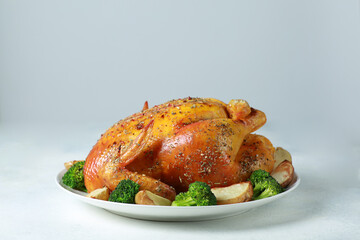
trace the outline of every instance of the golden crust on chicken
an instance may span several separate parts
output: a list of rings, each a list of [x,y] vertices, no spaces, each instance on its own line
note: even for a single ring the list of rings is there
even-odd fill
[[[143,111],[136,113],[118,122],[106,131],[97,142],[87,157],[84,168],[85,184],[89,192],[105,186],[113,190],[122,179],[130,179],[140,184],[140,190],[148,190],[160,196],[173,200],[177,192],[185,191],[190,183],[197,181],[204,181],[212,187],[228,186],[246,180],[252,172],[257,169],[272,170],[274,163],[274,148],[269,140],[263,136],[250,134],[265,124],[266,120],[265,114],[258,110],[251,108],[245,100],[231,100],[229,104],[210,98],[186,98],[170,101],[148,109],[147,101],[144,105]]]

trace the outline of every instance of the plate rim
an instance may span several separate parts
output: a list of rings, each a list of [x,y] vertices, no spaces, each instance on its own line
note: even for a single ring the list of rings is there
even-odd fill
[[[141,216],[132,216],[131,212],[140,210],[140,209],[148,211],[153,210],[155,211],[160,209],[173,212],[175,214],[186,212],[190,210],[195,213],[192,217],[196,217],[209,211],[215,211],[224,210],[225,212],[234,209],[235,212],[216,216],[206,218],[206,216],[201,217],[195,221],[216,219],[233,216],[252,209],[266,204],[283,197],[297,188],[300,184],[301,180],[298,174],[294,170],[294,178],[290,184],[292,184],[286,188],[284,192],[268,198],[253,201],[223,205],[201,206],[166,206],[146,205],[112,202],[86,197],[87,193],[72,189],[62,183],[62,177],[67,170],[63,168],[56,176],[55,180],[58,187],[72,196],[86,203],[125,217],[135,218],[144,220],[167,221],[193,221],[195,220],[188,219],[192,216],[176,216],[176,215],[169,217],[167,213],[163,216],[159,215],[151,217],[148,213]],[[125,209],[128,211],[123,211]]]

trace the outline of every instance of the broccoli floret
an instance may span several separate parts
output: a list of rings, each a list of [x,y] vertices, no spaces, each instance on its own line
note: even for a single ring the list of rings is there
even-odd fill
[[[62,178],[62,183],[74,189],[86,192],[87,191],[84,183],[84,179],[83,170],[85,162],[86,161],[78,161],[80,162],[76,162],[73,166],[72,165],[69,169],[64,175]]]
[[[210,186],[203,182],[196,181],[196,182],[190,184],[187,192],[180,193],[176,196],[175,201],[172,202],[172,206],[201,206],[216,205],[217,201],[215,196],[212,192]]]
[[[139,191],[140,185],[132,180],[127,179],[125,180],[120,181],[116,188],[111,193],[109,197],[108,201],[124,203],[135,203],[135,196]]]
[[[175,201],[172,202],[172,206],[197,206],[196,201],[192,198],[188,192],[184,192],[180,193],[176,196]]]
[[[270,174],[268,172],[261,169],[257,170],[255,170],[251,175],[249,180],[250,180],[253,185],[259,182],[261,182],[265,180],[266,178],[270,177]]]
[[[195,201],[197,206],[203,206],[212,205],[216,205],[217,201],[215,196],[212,192],[210,186],[203,182],[201,182],[197,181],[189,185],[189,187],[188,191],[190,195]]]
[[[261,199],[273,196],[280,193],[284,191],[284,190],[278,182],[267,172],[263,170],[257,170],[252,173],[249,180],[251,181],[251,182],[253,186],[253,195],[252,199],[255,200]]]
[[[266,198],[272,196],[273,196],[284,191],[282,187],[280,185],[274,178],[271,177],[266,179],[261,183],[256,185],[254,189],[254,192],[261,192],[255,197],[253,197],[254,200]]]

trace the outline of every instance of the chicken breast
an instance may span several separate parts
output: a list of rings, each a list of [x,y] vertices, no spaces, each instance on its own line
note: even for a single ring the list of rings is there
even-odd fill
[[[271,167],[274,161],[273,156],[274,150],[269,140],[261,136],[249,134],[265,124],[266,118],[264,113],[250,107],[245,100],[233,100],[226,104],[218,100],[209,98],[187,98],[175,100],[147,109],[147,104],[144,105],[144,110],[120,121],[105,132],[95,145],[87,157],[84,168],[85,184],[89,192],[105,186],[113,190],[122,179],[130,179],[140,183],[140,190],[147,190],[173,201],[177,192],[186,190],[189,184],[194,181],[205,181],[211,186],[226,186],[239,182],[248,176],[254,168]]]

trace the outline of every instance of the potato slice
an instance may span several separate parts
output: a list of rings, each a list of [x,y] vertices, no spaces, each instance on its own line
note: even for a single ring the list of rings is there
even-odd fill
[[[286,160],[282,162],[272,171],[271,176],[275,178],[279,183],[282,187],[287,187],[290,183],[292,180],[294,176],[294,168],[291,162],[287,160]]]
[[[74,161],[65,162],[64,165],[66,169],[67,170],[68,170],[76,163],[81,161],[85,161],[83,160],[72,160]]]
[[[285,160],[289,160],[287,161],[292,162],[292,158],[290,153],[288,151],[281,147],[277,147],[275,150],[275,156],[274,154],[275,162],[273,170],[274,169],[279,165],[279,164]]]
[[[211,190],[214,194],[216,197],[218,206],[219,205],[236,203],[245,202],[251,200],[251,199],[253,195],[253,190],[252,185],[250,181],[246,181],[248,182],[243,182],[226,187],[222,187],[212,188]]]
[[[153,205],[170,206],[172,202],[169,200],[153,193],[147,190],[140,190],[135,196],[135,202],[136,204],[149,205]]]
[[[109,199],[110,191],[107,187],[102,187],[104,188],[100,188],[93,191],[86,196],[87,197],[88,197],[101,200],[105,200],[107,201]]]

